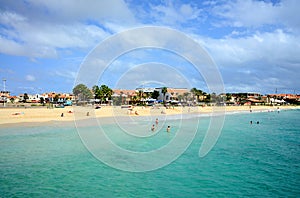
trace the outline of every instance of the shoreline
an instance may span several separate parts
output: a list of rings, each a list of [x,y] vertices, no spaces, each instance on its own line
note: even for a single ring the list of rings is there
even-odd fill
[[[193,117],[208,117],[212,115],[212,113],[216,114],[224,112],[227,115],[239,113],[254,113],[274,111],[283,110],[300,109],[300,106],[250,106],[240,106],[208,107],[210,106],[202,107],[177,107],[169,109],[162,107],[156,109],[149,107],[136,107],[132,110],[124,109],[120,107],[107,106],[103,106],[99,109],[95,109],[92,107],[83,107],[71,106],[71,107],[47,109],[48,108],[0,108],[0,127],[29,126],[39,126],[43,125],[56,126],[75,126],[74,120],[87,120],[93,118],[104,120],[105,123],[112,121],[114,117],[135,117],[154,116],[159,117],[163,116],[170,117],[175,117],[179,115],[187,115]],[[136,111],[138,115],[135,114]]]

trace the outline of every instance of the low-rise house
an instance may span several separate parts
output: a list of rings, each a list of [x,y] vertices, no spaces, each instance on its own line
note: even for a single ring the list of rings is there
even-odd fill
[[[8,102],[8,98],[10,97],[10,92],[8,91],[1,91],[0,94],[0,103],[4,103]]]
[[[43,97],[42,95],[38,94],[27,94],[27,98],[25,98],[25,94],[21,94],[20,96],[19,94],[19,101],[23,101],[21,102],[25,101],[29,103],[38,103],[40,102],[40,98]]]
[[[165,96],[162,92],[163,88],[162,87],[160,88],[155,88],[159,93],[158,101],[159,100],[169,102],[180,102],[180,98],[184,96],[184,94],[189,92],[190,91],[186,88],[167,88],[167,93],[166,91]]]

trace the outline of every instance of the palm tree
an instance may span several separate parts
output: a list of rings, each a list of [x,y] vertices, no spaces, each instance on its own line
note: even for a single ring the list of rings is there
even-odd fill
[[[40,97],[40,105],[41,103],[44,107],[45,105],[45,101],[44,97]]]
[[[230,101],[232,98],[232,94],[228,93],[226,93],[226,101]]]
[[[183,95],[178,95],[177,97],[179,102],[183,102],[182,101],[184,97]]]
[[[197,90],[197,99],[198,103],[200,99],[199,100],[200,96],[203,96],[203,91],[201,90]]]
[[[198,97],[196,98],[196,102],[199,102],[200,95],[201,97],[203,95],[203,91],[201,90],[195,89],[197,88],[193,88],[192,87],[191,92],[193,95],[193,99],[194,101],[194,96]]]
[[[195,88],[193,88],[189,91],[192,93],[193,101],[194,103],[194,98],[198,90]]]
[[[183,97],[186,103],[188,100],[188,96],[191,94],[189,92],[185,92],[183,95]]]
[[[27,93],[24,93],[23,98],[23,102],[26,103],[27,101],[28,98],[29,100],[29,97]]]
[[[164,105],[165,103],[165,95],[167,92],[167,87],[163,87],[162,89],[163,99]]]

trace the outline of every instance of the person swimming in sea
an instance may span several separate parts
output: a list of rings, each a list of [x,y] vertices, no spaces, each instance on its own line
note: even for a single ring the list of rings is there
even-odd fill
[[[157,126],[159,122],[157,117],[155,123],[156,123],[156,127]]]
[[[155,129],[155,125],[153,124],[151,128],[151,131],[154,131]]]
[[[170,130],[170,126],[167,127],[167,131],[169,134]]]

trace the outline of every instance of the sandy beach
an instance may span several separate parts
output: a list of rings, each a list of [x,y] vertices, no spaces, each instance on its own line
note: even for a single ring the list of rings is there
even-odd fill
[[[210,113],[214,111],[224,111],[224,108],[225,107],[208,107],[210,106],[202,107],[176,107],[168,109],[161,107],[157,108],[147,107],[135,107],[131,110],[126,108],[107,106],[103,106],[99,109],[95,109],[94,107],[79,107],[73,107],[57,108],[49,109],[45,107],[33,108],[0,108],[0,125],[7,124],[35,123],[40,123],[54,121],[62,122],[65,121],[72,121],[76,118],[77,119],[85,119],[93,117],[101,118],[102,117],[125,116],[142,116],[169,115],[188,113],[193,114],[205,114]],[[251,106],[251,108],[248,106],[227,106],[225,109],[226,112],[250,112],[250,109],[252,112],[273,111],[288,109],[292,109],[299,108],[299,106]]]

